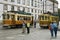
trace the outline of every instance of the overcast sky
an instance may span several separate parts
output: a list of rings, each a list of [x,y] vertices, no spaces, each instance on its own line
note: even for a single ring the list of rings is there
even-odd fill
[[[58,3],[58,8],[60,8],[60,0],[57,0],[59,4]]]

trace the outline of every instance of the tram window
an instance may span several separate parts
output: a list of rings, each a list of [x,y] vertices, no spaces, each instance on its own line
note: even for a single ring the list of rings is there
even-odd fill
[[[49,18],[48,16],[48,20],[51,20]]]
[[[30,17],[27,17],[27,20],[30,20]]]
[[[44,16],[41,16],[42,20],[44,20]]]
[[[24,16],[24,20],[27,20],[26,16],[25,18]]]
[[[15,19],[15,16],[13,15],[11,15],[11,19]]]
[[[23,20],[23,18],[19,18],[19,20]]]
[[[23,20],[23,16],[22,18],[20,15],[19,20]]]
[[[54,19],[57,20],[57,18]]]
[[[4,13],[3,15],[3,19],[5,19],[6,15]]]
[[[30,20],[30,17],[24,17],[24,20]]]
[[[41,20],[41,16],[39,19]]]
[[[17,16],[17,20],[19,20],[19,16]]]
[[[52,21],[54,21],[54,18],[52,16]]]
[[[11,18],[10,17],[8,13],[7,15],[7,19]]]
[[[47,16],[45,16],[45,20],[47,20]]]
[[[37,17],[41,20],[41,16]]]

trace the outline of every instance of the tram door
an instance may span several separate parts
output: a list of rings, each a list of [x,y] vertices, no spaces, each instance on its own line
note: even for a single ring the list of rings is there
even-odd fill
[[[12,25],[15,25],[15,15],[11,15],[11,17],[12,23],[11,21]]]

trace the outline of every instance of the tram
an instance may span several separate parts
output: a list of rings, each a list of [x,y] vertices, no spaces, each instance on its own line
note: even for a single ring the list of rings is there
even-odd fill
[[[48,28],[51,22],[56,22],[58,25],[59,17],[58,16],[54,16],[49,14],[43,14],[39,15],[39,23],[41,28]]]
[[[22,12],[14,11],[9,11],[3,14],[3,27],[6,28],[11,28],[20,27],[21,29],[23,22],[24,20],[26,24],[28,21],[31,25],[33,21],[32,17],[33,19],[33,16],[31,14]]]

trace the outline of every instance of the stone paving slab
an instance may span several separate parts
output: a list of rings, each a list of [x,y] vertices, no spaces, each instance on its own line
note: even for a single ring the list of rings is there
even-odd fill
[[[25,33],[25,34],[20,33],[22,32],[22,29],[18,29],[6,30],[0,30],[0,40],[60,40],[60,31],[58,31],[58,35],[57,38],[53,38],[55,37],[51,38],[50,33],[48,29],[44,29],[36,28],[31,28],[30,31],[31,31],[30,34]]]
[[[32,33],[26,37],[25,38],[24,40],[60,40],[60,32],[58,32],[58,34],[57,38],[53,37],[54,38],[51,38],[49,30],[48,31],[46,30],[45,29],[43,33],[43,31],[39,31]]]

